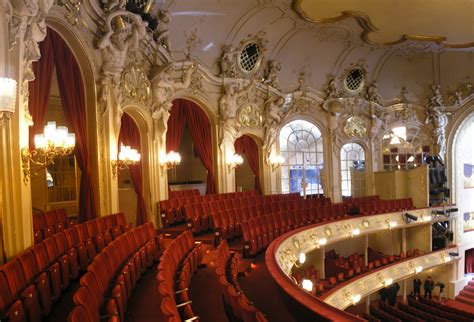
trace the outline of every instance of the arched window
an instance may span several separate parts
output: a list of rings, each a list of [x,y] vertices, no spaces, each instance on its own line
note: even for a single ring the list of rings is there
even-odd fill
[[[363,147],[356,143],[347,143],[341,149],[341,176],[342,196],[358,196],[363,195],[365,188],[364,173],[365,175],[365,155]]]
[[[303,195],[320,194],[324,193],[322,185],[321,170],[324,166],[323,151],[323,143],[320,130],[312,123],[302,120],[295,120],[285,125],[280,132],[280,153],[285,158],[285,162],[281,167],[281,180],[283,193],[298,192]]]
[[[430,155],[430,148],[429,144],[430,140],[417,127],[403,126],[399,126],[387,131],[383,138],[383,160],[384,170],[408,169],[416,167],[424,163],[425,156]]]
[[[474,148],[472,144],[472,139],[474,136],[474,114],[471,114],[463,123],[459,130],[457,131],[456,138],[454,142],[452,159],[454,164],[455,188],[456,204],[462,216],[464,233],[473,230],[474,230]],[[470,254],[473,255],[474,251]]]

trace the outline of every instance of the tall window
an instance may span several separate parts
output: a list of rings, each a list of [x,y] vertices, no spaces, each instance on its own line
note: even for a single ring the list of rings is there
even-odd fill
[[[296,120],[287,124],[281,129],[279,138],[281,155],[285,158],[285,162],[281,168],[282,193],[297,192],[303,195],[322,194],[324,193],[322,185],[321,171],[324,165],[323,152],[323,143],[320,130],[312,123],[302,120]]]
[[[456,181],[455,188],[456,204],[462,217],[463,223],[463,230],[466,232],[474,230],[474,148],[472,143],[472,139],[474,136],[474,113],[463,122],[463,124],[457,132],[457,133],[453,148],[453,161],[455,164],[455,173]]]
[[[343,146],[341,150],[341,164],[342,196],[359,196],[365,192],[365,182],[364,178],[365,170],[365,155],[363,147],[356,143],[348,143]]]
[[[401,126],[393,128],[384,135],[383,140],[383,158],[384,170],[410,169],[418,166],[424,163],[425,156],[430,154],[429,139],[423,136],[419,128]]]

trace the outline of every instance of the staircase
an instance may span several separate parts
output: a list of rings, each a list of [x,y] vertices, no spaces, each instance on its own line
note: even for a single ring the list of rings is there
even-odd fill
[[[465,286],[463,290],[461,290],[458,296],[456,296],[455,300],[466,304],[474,306],[474,279],[470,281],[469,281],[467,285]]]

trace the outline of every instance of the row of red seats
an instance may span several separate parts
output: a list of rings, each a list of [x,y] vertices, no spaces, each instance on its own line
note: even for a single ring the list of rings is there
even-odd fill
[[[266,198],[258,196],[228,199],[223,202],[196,203],[196,204],[185,205],[185,216],[189,226],[195,233],[205,231],[212,226],[217,236],[221,236],[221,230],[225,230],[227,225],[239,226],[242,221],[255,217],[282,211],[302,210],[307,213],[314,212],[319,206],[318,200],[324,199],[310,199],[312,200],[296,199],[282,200],[278,202],[272,202],[270,198]],[[328,213],[336,213],[339,215],[346,212],[340,203],[336,206],[325,206],[324,209],[328,209]],[[326,211],[320,211],[322,215]],[[210,218],[213,221],[209,222]]]
[[[374,305],[371,305],[369,311],[370,311],[370,315],[379,321],[390,322],[401,322],[403,321],[399,319],[378,308]]]
[[[301,196],[297,193],[262,196],[254,191],[249,191],[245,192],[236,192],[221,194],[216,194],[200,196],[196,196],[183,198],[178,198],[160,201],[160,211],[163,225],[166,226],[181,222],[185,219],[184,207],[187,205],[197,203],[208,203],[213,201],[226,204],[225,208],[235,208],[232,204],[232,199],[238,199],[248,197],[254,197],[253,203],[263,203],[264,201],[271,202],[278,202],[284,199],[301,199]]]
[[[398,318],[403,321],[412,322],[422,322],[426,320],[422,319],[421,319],[417,317],[417,316],[399,309],[397,307],[385,304],[384,302],[380,302],[380,309],[381,309],[388,314],[394,317]],[[438,321],[441,322],[447,322],[447,321],[443,319],[444,320]]]
[[[433,314],[430,314],[421,310],[404,303],[398,303],[397,306],[399,310],[404,312],[412,316],[417,318],[422,321],[444,322],[450,322],[451,320],[439,317]]]
[[[245,295],[238,282],[239,253],[231,252],[226,241],[224,239],[219,245],[216,250],[217,266],[215,271],[220,284],[224,303],[227,307],[226,312],[232,312],[231,321],[238,320],[246,322],[263,322],[268,320],[265,317],[253,304]]]
[[[254,191],[248,191],[246,192],[236,192],[230,193],[212,194],[200,196],[191,196],[185,197],[171,198],[167,200],[162,200],[159,202],[160,210],[161,217],[163,226],[166,227],[173,224],[182,222],[184,219],[184,205],[201,202],[220,201],[241,197],[248,196],[258,195],[258,193]]]
[[[394,212],[399,211],[410,210],[415,208],[413,202],[411,198],[403,198],[405,199],[382,200],[382,199],[369,202],[361,202],[357,205],[360,214],[368,215]]]
[[[195,196],[199,196],[200,194],[198,189],[188,189],[190,190],[185,190],[169,191],[169,199],[184,197]]]
[[[415,308],[436,316],[447,319],[451,321],[462,322],[472,322],[474,317],[472,314],[467,313],[467,316],[447,311],[444,306],[441,308],[437,308],[421,302],[413,298],[409,297],[408,302],[409,305]],[[431,300],[426,300],[429,301]]]
[[[362,202],[370,202],[380,200],[380,197],[377,195],[369,195],[371,196],[352,197],[343,197],[343,202],[352,206],[353,205],[357,205]]]
[[[424,304],[436,309],[455,314],[464,317],[470,318],[472,322],[473,319],[474,321],[474,313],[470,313],[466,311],[447,306],[435,301],[434,301],[420,297],[418,299],[420,303]]]
[[[71,227],[76,224],[75,220],[69,218],[64,208],[52,210],[33,214],[34,244],[39,243],[45,238],[52,237],[53,233],[59,232]]]
[[[256,217],[271,215],[279,216],[281,218],[273,217],[280,221],[288,222],[291,227],[300,227],[314,223],[346,217],[346,211],[343,204],[335,204],[323,206],[312,205],[311,201],[316,199],[293,201],[284,202],[259,204],[239,209],[235,209],[220,211],[212,214],[212,225],[215,231],[215,235],[227,239],[241,236],[241,223]]]
[[[84,224],[79,224],[55,234],[21,253],[18,258],[7,263],[0,267],[0,320],[7,319],[14,321],[41,321],[41,315],[47,316],[51,311],[52,303],[60,298],[62,291],[68,287],[69,281],[78,277],[81,270],[85,270],[100,249],[105,247],[105,243],[110,243],[112,238],[122,234],[127,228],[119,223],[125,218],[118,214],[105,217],[100,220],[91,221]],[[95,226],[99,221],[105,225],[99,228]],[[111,237],[109,238],[98,237],[105,235]]]
[[[160,255],[158,239],[152,221],[124,233],[104,248],[94,259],[88,268],[88,272],[81,277],[80,282],[81,287],[72,295],[75,306],[68,317],[68,322],[99,322],[105,314],[107,321],[122,322],[126,319],[124,315],[126,310],[127,302],[131,295],[136,284],[140,279],[142,274],[153,265]]]
[[[166,321],[172,322],[184,320],[189,321],[198,321],[199,317],[195,316],[191,306],[192,302],[189,299],[188,285],[189,287],[191,280],[193,274],[202,260],[201,246],[199,242],[194,242],[191,230],[187,230],[174,239],[163,253],[160,259],[160,263],[158,266],[157,278],[159,282],[159,291],[161,302],[161,310],[166,318]]]

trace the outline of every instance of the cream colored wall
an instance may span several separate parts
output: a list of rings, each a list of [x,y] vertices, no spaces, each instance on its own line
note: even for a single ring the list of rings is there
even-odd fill
[[[243,156],[244,162],[242,165],[238,166],[235,170],[236,190],[240,187],[242,188],[242,191],[246,191],[255,190],[255,176],[245,156]]]
[[[168,183],[178,182],[195,181],[200,181],[204,183],[207,181],[207,172],[202,163],[200,159],[194,155],[193,142],[188,128],[185,127],[183,135],[178,151],[181,155],[182,159],[181,163],[174,169],[168,170]]]
[[[412,227],[406,228],[406,249],[409,250],[419,249],[420,251],[429,252],[431,251],[431,236],[432,236],[431,232],[432,228],[430,224],[425,224],[427,225],[423,225]]]
[[[369,235],[369,247],[370,247],[378,251],[388,255],[398,255],[401,251],[402,238],[401,229],[392,230],[374,233]]]
[[[119,211],[124,212],[127,223],[132,223],[134,226],[136,221],[137,200],[137,196],[132,186],[131,188],[119,188]]]

